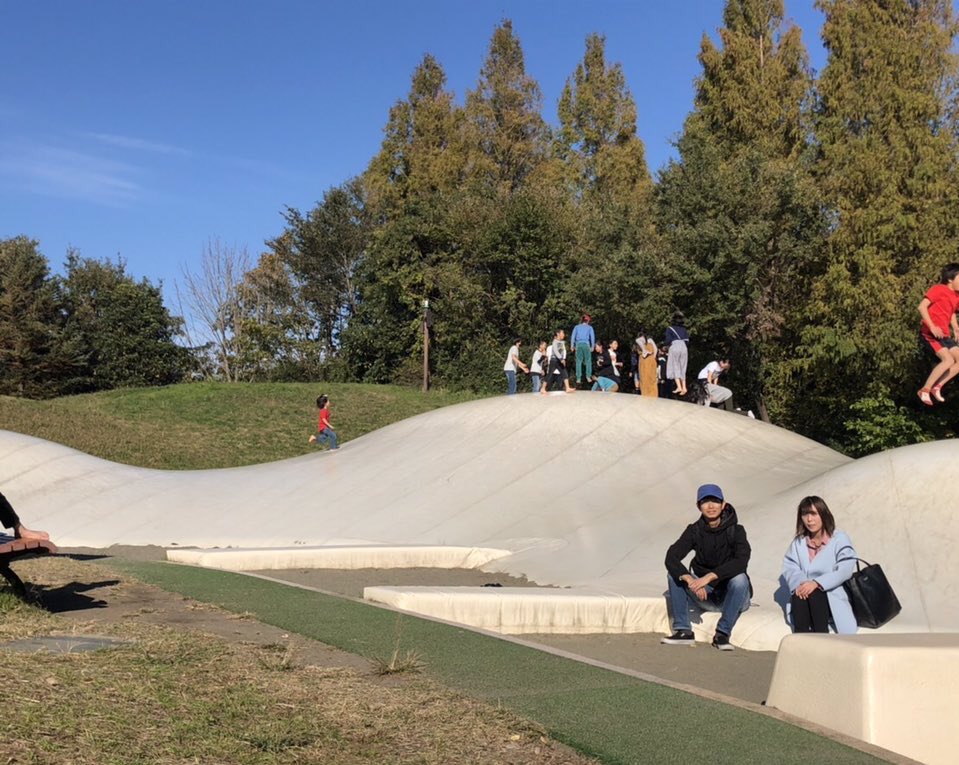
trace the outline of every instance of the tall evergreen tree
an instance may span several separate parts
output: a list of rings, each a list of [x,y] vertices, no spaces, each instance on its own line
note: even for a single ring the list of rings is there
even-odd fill
[[[369,205],[381,219],[390,213],[399,212],[405,202],[453,190],[462,178],[466,161],[463,134],[463,111],[455,105],[453,93],[445,89],[446,76],[441,66],[432,55],[427,54],[413,72],[410,90],[405,100],[398,101],[391,109],[380,150],[370,163],[363,179]]]
[[[71,388],[85,360],[82,348],[64,336],[63,321],[54,282],[50,276],[47,260],[39,251],[37,241],[21,236],[0,242],[0,394],[38,398],[51,397]]]
[[[417,349],[421,349],[421,303],[434,292],[431,264],[442,262],[450,248],[450,232],[447,222],[448,210],[461,193],[459,189],[467,164],[462,111],[455,105],[453,95],[445,89],[445,73],[433,57],[427,54],[413,73],[409,94],[391,109],[380,151],[373,159],[360,181],[367,197],[366,214],[371,226],[367,251],[355,270],[355,311],[343,333],[344,358],[359,379],[375,382],[415,379]]]
[[[518,189],[549,156],[549,129],[541,115],[542,97],[538,84],[526,71],[523,51],[519,39],[514,35],[511,20],[504,20],[494,31],[476,89],[468,93],[466,99],[467,132],[472,175],[502,194]]]
[[[561,160],[580,221],[580,235],[570,258],[570,278],[564,282],[564,300],[569,317],[586,310],[597,316],[597,329],[606,337],[632,338],[640,327],[662,318],[671,300],[655,230],[654,190],[645,157],[645,148],[637,133],[637,111],[620,65],[606,63],[605,38],[594,34],[587,37],[584,57],[566,83],[558,105],[559,127],[555,143],[557,157]]]
[[[719,31],[721,48],[704,35],[699,57],[703,72],[697,81],[695,108],[686,121],[678,146],[681,158],[662,171],[659,188],[663,233],[676,260],[677,306],[691,317],[693,367],[723,351],[731,356],[738,394],[751,406],[755,401],[763,415],[788,422],[797,404],[789,365],[797,322],[791,308],[802,301],[802,276],[815,252],[822,232],[817,198],[806,168],[807,143],[803,107],[812,84],[799,28],[783,26],[783,0],[728,0],[724,10],[724,27]]]
[[[916,308],[925,288],[935,280],[942,263],[956,260],[957,224],[956,125],[948,105],[955,94],[956,57],[951,50],[957,26],[948,0],[819,0],[826,17],[822,36],[830,57],[818,85],[815,131],[817,151],[816,177],[830,215],[830,237],[807,307],[807,322],[798,359],[805,374],[811,421],[806,428],[837,437],[836,423],[844,422],[849,407],[869,399],[891,399],[893,405],[913,400],[918,379],[915,337],[918,324]]]
[[[637,112],[635,102],[629,90],[620,63],[608,65],[605,56],[605,37],[593,33],[587,39],[584,57],[565,85],[558,105],[559,127],[555,142],[557,156],[565,163],[576,197],[607,191],[609,195],[627,202],[631,193],[649,194],[652,187],[642,142],[637,135]]]

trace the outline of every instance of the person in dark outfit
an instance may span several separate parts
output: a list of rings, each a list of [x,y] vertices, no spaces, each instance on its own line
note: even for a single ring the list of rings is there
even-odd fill
[[[10,503],[2,493],[0,493],[0,524],[5,528],[10,528],[14,530],[14,536],[17,538],[37,540],[49,540],[49,535],[47,532],[28,529],[21,522],[17,514]]]
[[[691,604],[703,610],[722,612],[711,645],[721,650],[732,650],[730,635],[741,613],[749,608],[752,588],[746,571],[751,551],[745,529],[739,524],[735,509],[725,501],[721,488],[713,483],[699,486],[696,503],[702,516],[694,523],[689,525],[666,553],[665,563],[668,573],[668,595],[672,616],[673,634],[662,639],[663,645],[694,645],[695,641],[690,622],[689,608]],[[688,569],[682,562],[691,551],[695,553]]]
[[[596,342],[594,352],[593,365],[598,370],[591,389],[593,391],[614,392],[618,392],[618,378],[615,373],[614,362],[609,350],[604,348],[604,345],[600,342]]]

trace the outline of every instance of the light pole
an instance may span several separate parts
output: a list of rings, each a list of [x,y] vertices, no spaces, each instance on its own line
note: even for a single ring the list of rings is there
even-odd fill
[[[429,300],[425,298],[422,302],[422,306],[424,310],[423,321],[423,376],[422,389],[424,393],[428,391],[429,387],[429,331],[432,324],[432,313],[429,307]]]

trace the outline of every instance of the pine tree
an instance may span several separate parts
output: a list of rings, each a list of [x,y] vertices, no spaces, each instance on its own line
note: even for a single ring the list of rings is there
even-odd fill
[[[462,110],[456,107],[452,93],[445,90],[445,74],[437,61],[427,54],[412,75],[409,95],[391,109],[380,151],[372,160],[360,182],[366,194],[366,214],[371,226],[365,254],[354,266],[354,312],[342,336],[345,360],[359,379],[372,382],[411,381],[420,373],[416,368],[422,335],[419,329],[422,301],[434,293],[436,265],[444,261],[450,249],[450,231],[447,220],[451,206],[460,195],[467,161]],[[329,251],[335,255],[338,245],[331,239]],[[343,246],[352,252],[349,241]]]
[[[810,425],[835,438],[850,406],[861,400],[891,398],[894,404],[913,401],[919,373],[916,366],[917,305],[927,287],[936,280],[941,264],[956,260],[957,222],[956,125],[949,107],[955,92],[956,59],[951,49],[957,26],[950,2],[943,0],[820,0],[826,19],[822,35],[830,57],[818,85],[815,131],[817,151],[816,177],[830,216],[830,235],[807,308],[807,323],[799,356],[813,410],[822,417]]]
[[[511,21],[505,19],[494,31],[476,89],[466,94],[466,133],[469,147],[472,176],[499,193],[509,193],[519,188],[549,156],[549,130],[541,115],[542,98],[538,83],[526,73],[523,53],[519,39],[514,35]]]
[[[680,159],[664,169],[658,189],[663,230],[669,250],[676,256],[677,307],[686,312],[692,325],[692,367],[722,353],[733,359],[733,381],[740,401],[781,422],[790,422],[798,403],[789,366],[797,321],[792,308],[802,301],[802,276],[817,248],[822,229],[817,197],[806,169],[807,144],[803,108],[812,83],[798,27],[783,28],[783,0],[727,0],[719,48],[705,35],[702,41],[694,111],[688,117],[678,144]]]
[[[84,360],[82,350],[64,336],[63,325],[55,284],[50,275],[47,260],[39,251],[37,241],[22,236],[0,242],[0,394],[38,398],[52,397],[70,388]]]
[[[633,338],[640,327],[659,319],[670,302],[669,290],[664,288],[664,271],[655,230],[654,190],[645,157],[645,148],[637,133],[637,109],[619,63],[608,65],[605,55],[605,37],[593,34],[586,39],[584,57],[566,83],[557,108],[560,123],[555,142],[555,153],[565,168],[564,174],[579,217],[580,236],[570,256],[570,278],[564,282],[564,302],[569,317],[587,311],[596,316],[596,327],[604,337]]]
[[[616,197],[627,198],[639,186],[648,195],[652,185],[645,159],[645,149],[637,134],[637,110],[619,63],[608,65],[605,56],[605,37],[593,34],[587,38],[584,57],[566,83],[558,105],[559,127],[555,143],[557,156],[566,164],[574,193],[578,197],[607,190]]]
[[[453,94],[445,89],[446,76],[441,66],[432,55],[426,54],[411,76],[411,87],[406,99],[398,102],[391,108],[380,151],[372,160],[363,178],[363,184],[369,197],[369,206],[381,217],[400,210],[405,202],[453,190],[462,179],[466,161],[463,133],[463,111],[455,105]]]

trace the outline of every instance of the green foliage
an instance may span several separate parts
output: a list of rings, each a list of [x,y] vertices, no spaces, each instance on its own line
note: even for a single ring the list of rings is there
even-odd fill
[[[431,307],[430,372],[434,384],[481,391],[502,389],[502,359],[515,336],[531,347],[589,311],[599,336],[628,343],[641,329],[658,336],[677,307],[690,319],[692,369],[721,353],[731,355],[736,400],[757,409],[764,418],[857,453],[956,431],[949,405],[914,418],[914,392],[929,363],[914,352],[917,302],[959,245],[959,93],[953,44],[958,26],[948,0],[819,0],[829,64],[814,83],[799,28],[787,23],[784,0],[726,0],[718,40],[702,37],[694,104],[677,142],[678,156],[652,180],[637,129],[637,108],[620,64],[607,61],[604,36],[592,34],[559,99],[554,135],[543,116],[541,90],[526,70],[522,47],[507,19],[494,29],[476,86],[458,107],[439,62],[427,53],[412,73],[409,92],[391,107],[380,148],[361,176],[327,191],[312,211],[287,210],[284,229],[252,270],[235,279],[230,258],[214,260],[195,294],[208,319],[221,375],[231,380],[354,380],[418,384],[422,374],[424,301]],[[90,296],[66,313],[35,244],[23,238],[2,243],[0,262],[0,390],[38,397],[119,380],[128,367],[131,382],[161,379],[142,357],[142,337],[168,327],[148,285],[115,273],[116,295],[107,310]],[[126,330],[113,333],[98,325],[78,330],[86,311]],[[85,284],[111,275],[111,264],[89,264]],[[140,300],[153,307],[139,324]]]
[[[182,320],[170,314],[163,304],[160,289],[145,279],[138,282],[128,275],[123,261],[111,262],[83,258],[71,251],[67,257],[65,277],[59,281],[59,299],[66,319],[64,335],[82,350],[85,361],[71,387],[75,390],[97,390],[136,386],[165,385],[181,380],[188,363],[188,352],[174,342],[180,331]]]
[[[289,267],[296,281],[283,274],[279,262],[268,266],[275,273],[270,282],[280,287],[279,301],[271,300],[271,304],[284,311],[284,321],[277,322],[288,335],[302,337],[309,327],[303,325],[294,328],[289,321],[291,308],[304,316],[308,309],[316,328],[324,355],[331,355],[338,348],[340,334],[355,312],[357,305],[356,271],[367,251],[370,231],[362,184],[355,179],[325,193],[322,201],[306,215],[290,207],[285,214],[288,227],[282,236],[270,243],[272,248]]]
[[[476,89],[468,93],[466,99],[466,132],[472,176],[487,188],[502,194],[508,194],[523,185],[549,156],[549,129],[541,115],[541,92],[535,80],[526,73],[524,56],[519,39],[514,35],[511,22],[505,19],[494,31]]]
[[[161,385],[181,380],[190,360],[188,351],[174,343],[183,322],[170,314],[163,305],[159,288],[144,280],[137,282],[125,273],[125,263],[84,259],[74,252],[68,254],[64,278],[50,277],[46,258],[38,251],[36,242],[21,237],[0,242],[0,394],[42,398],[73,392],[128,386]]]
[[[811,382],[806,391],[807,415],[798,421],[803,430],[828,439],[844,419],[843,415],[873,381],[888,384],[896,405],[912,400],[924,372],[913,363],[913,341],[918,325],[916,306],[944,262],[953,261],[959,240],[957,208],[956,126],[950,104],[955,95],[956,60],[951,46],[957,28],[950,3],[939,0],[892,0],[882,3],[823,0],[819,4],[826,17],[822,36],[831,56],[818,84],[815,117],[816,157],[815,176],[829,213],[830,233],[819,264],[805,274],[810,286],[797,361]]]
[[[781,422],[790,420],[797,405],[791,355],[801,323],[796,310],[804,301],[804,276],[820,250],[825,229],[818,194],[811,180],[803,130],[803,106],[811,81],[798,28],[782,29],[783,4],[776,0],[731,0],[726,4],[720,50],[705,36],[699,53],[704,72],[697,82],[696,108],[689,116],[678,144],[680,159],[663,170],[658,189],[661,227],[669,249],[676,255],[675,302],[695,324],[691,352],[703,361],[725,352],[733,362],[738,398]]]
[[[874,386],[873,390],[857,400],[849,409],[855,415],[845,420],[844,425],[850,437],[843,444],[846,452],[857,457],[875,452],[932,440],[930,436],[916,419],[915,413],[895,403],[884,386]]]
[[[0,394],[40,398],[54,396],[69,388],[86,360],[83,347],[64,334],[62,314],[59,309],[55,282],[51,279],[46,259],[38,250],[38,243],[22,236],[0,242]]]

